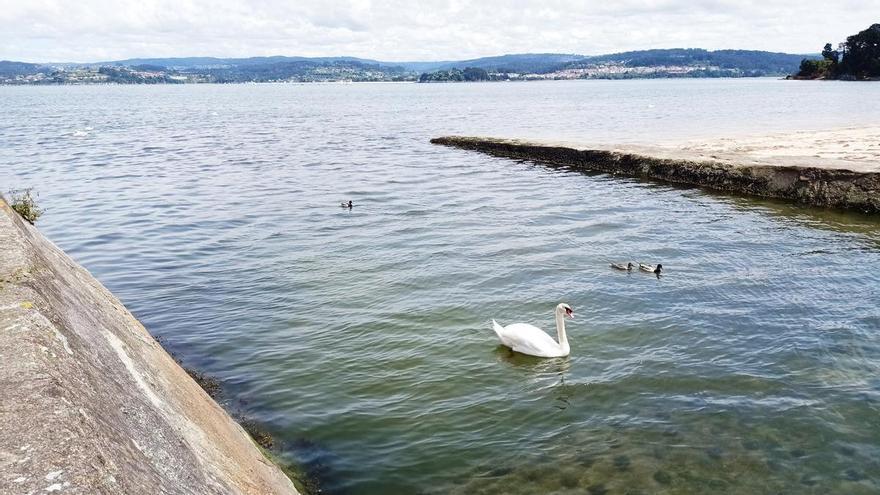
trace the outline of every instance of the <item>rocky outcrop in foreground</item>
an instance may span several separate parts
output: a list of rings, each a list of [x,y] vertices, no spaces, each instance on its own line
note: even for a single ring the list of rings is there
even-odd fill
[[[843,168],[812,166],[732,163],[728,160],[696,159],[672,156],[666,150],[655,154],[648,150],[590,149],[578,147],[505,139],[456,136],[433,138],[432,143],[482,152],[497,156],[534,161],[575,170],[594,171],[699,186],[717,190],[734,192],[763,197],[785,199],[814,206],[848,209],[880,214],[880,173],[848,170]]]
[[[0,494],[58,493],[63,494],[297,494],[290,480],[260,452],[240,426],[195,383],[106,288],[17,215],[0,198]]]

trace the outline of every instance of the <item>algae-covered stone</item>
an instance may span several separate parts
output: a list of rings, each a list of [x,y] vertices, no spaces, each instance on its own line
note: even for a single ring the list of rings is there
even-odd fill
[[[605,495],[609,492],[605,485],[601,483],[597,483],[589,486],[588,491],[590,495]]]
[[[714,446],[706,450],[706,454],[710,459],[715,460],[721,460],[723,456],[723,451],[720,447]]]
[[[658,483],[663,485],[667,485],[671,484],[673,479],[671,474],[663,470],[657,470],[653,475],[653,479]]]
[[[631,461],[629,457],[625,455],[619,455],[614,457],[613,462],[614,466],[620,471],[624,471],[628,470],[631,464]]]
[[[560,477],[560,485],[565,488],[573,488],[577,487],[580,483],[577,473],[571,472],[563,472]]]
[[[844,471],[844,478],[849,481],[853,481],[858,482],[866,479],[868,477],[864,473],[851,468]]]

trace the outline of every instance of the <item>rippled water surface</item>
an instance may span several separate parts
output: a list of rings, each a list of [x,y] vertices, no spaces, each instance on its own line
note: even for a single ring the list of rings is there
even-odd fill
[[[461,493],[742,493],[879,493],[880,479],[880,220],[604,175],[587,175],[431,145],[428,138],[452,133],[642,143],[754,133],[880,123],[880,86],[873,84],[808,83],[767,80],[668,80],[439,85],[402,84],[0,88],[0,187],[35,187],[47,211],[40,229],[105,283],[186,364],[214,374],[226,384],[226,401],[268,425],[288,459],[302,463],[330,494]],[[547,361],[512,354],[497,345],[489,320],[528,321],[552,329],[552,308],[561,300],[573,305],[577,316],[569,325],[572,357]],[[662,278],[611,271],[608,261],[662,262],[669,272]],[[336,206],[349,198],[356,204],[352,211]]]

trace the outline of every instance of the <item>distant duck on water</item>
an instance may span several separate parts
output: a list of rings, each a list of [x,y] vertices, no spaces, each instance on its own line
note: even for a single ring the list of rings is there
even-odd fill
[[[615,269],[619,270],[628,271],[632,271],[634,267],[633,263],[629,262],[625,265],[622,263],[611,263],[610,266]]]
[[[353,208],[353,203],[350,199],[346,204],[346,202],[342,202],[339,207],[351,209]]]
[[[656,267],[654,265],[639,263],[639,270],[646,272],[651,272],[659,276],[662,271],[662,264],[657,264]]]

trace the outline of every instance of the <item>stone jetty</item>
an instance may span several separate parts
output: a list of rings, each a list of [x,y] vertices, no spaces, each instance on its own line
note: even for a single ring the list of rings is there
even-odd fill
[[[670,146],[601,146],[485,137],[449,136],[432,139],[431,143],[486,153],[501,157],[539,162],[551,166],[654,180],[769,198],[783,199],[813,206],[854,210],[871,213],[880,213],[880,129],[843,130],[735,139]]]

